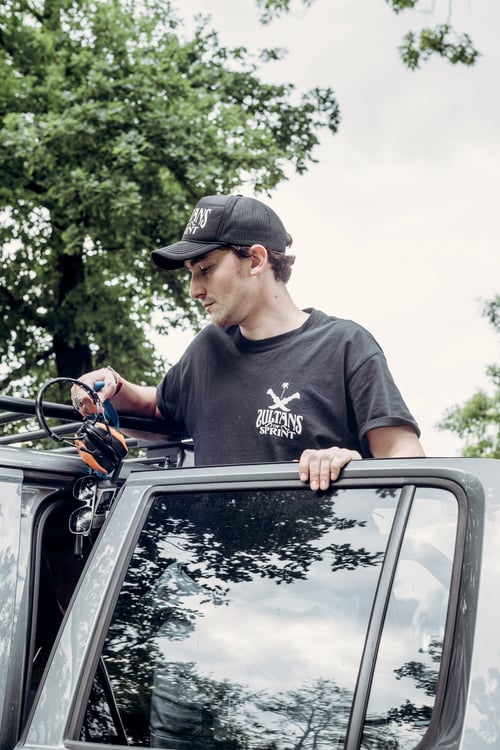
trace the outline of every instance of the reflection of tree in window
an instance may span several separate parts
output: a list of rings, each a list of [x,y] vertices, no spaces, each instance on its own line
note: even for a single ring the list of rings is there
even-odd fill
[[[120,708],[126,719],[130,741],[139,745],[148,743],[149,709],[155,669],[163,660],[153,636],[162,632],[171,640],[182,639],[192,632],[199,614],[192,598],[183,600],[183,589],[198,588],[199,598],[220,606],[225,603],[229,585],[261,579],[269,579],[279,586],[306,580],[313,563],[326,559],[332,571],[352,571],[359,568],[379,566],[383,557],[383,549],[369,551],[363,546],[352,546],[352,532],[339,542],[337,536],[332,542],[332,532],[347,532],[367,526],[365,520],[336,515],[335,508],[337,493],[312,495],[309,490],[284,492],[256,491],[236,493],[196,494],[157,497],[143,530],[122,589],[105,650],[106,663],[118,693]],[[301,705],[304,727],[298,731],[296,747],[332,747],[329,737],[333,732],[342,746],[342,727],[350,702],[350,692],[327,680],[270,696],[231,681],[214,680],[197,672],[195,663],[163,662],[165,695],[167,701],[181,669],[183,686],[189,671],[190,689],[202,697],[203,720],[209,724],[214,748],[292,747],[283,743],[287,724],[297,722]],[[326,726],[328,702],[336,713],[335,730]],[[208,734],[199,740],[206,749],[210,747]],[[276,714],[272,722],[262,720],[272,713]],[[254,714],[253,724],[246,718],[249,712]],[[388,747],[374,741],[373,747]],[[307,719],[307,705],[312,709]],[[314,700],[318,706],[312,711]]]
[[[407,662],[394,671],[397,680],[408,678],[413,680],[416,687],[421,690],[429,697],[434,697],[436,693],[443,644],[441,639],[433,638],[426,649],[419,649],[420,653],[429,655],[432,663],[437,665],[435,669],[425,663],[415,660]],[[384,720],[397,736],[399,731],[403,728],[409,733],[415,731],[419,737],[430,722],[432,714],[432,706],[426,705],[417,705],[408,699],[400,706],[389,709]],[[365,728],[378,722],[377,716],[366,719]],[[363,743],[362,747],[369,747]]]
[[[261,699],[260,703],[264,710],[272,711],[277,718],[277,729],[271,732],[263,733],[254,747],[319,749],[326,750],[343,746],[352,697],[351,692],[337,686],[333,680],[321,679],[305,685],[301,689],[287,691],[267,699]],[[379,727],[377,731],[367,735],[366,747],[372,750],[390,750],[398,746],[385,727]]]
[[[321,679],[305,683],[299,688],[270,695],[264,691],[252,693],[247,687],[234,683],[213,681],[199,675],[193,665],[171,664],[170,686],[190,684],[193,695],[204,695],[205,702],[200,717],[200,729],[192,725],[186,728],[185,737],[190,737],[189,750],[199,750],[213,748],[228,750],[270,749],[303,750],[334,750],[343,747],[352,698],[352,692],[339,687],[333,680]],[[364,747],[368,750],[396,750],[399,744],[384,721],[379,721],[365,734]]]
[[[406,663],[400,668],[394,671],[398,680],[407,677],[414,680],[417,688],[421,689],[429,696],[434,696],[436,692],[439,666],[441,659],[443,645],[442,640],[436,638],[431,641],[427,649],[419,649],[420,653],[428,653],[432,662],[438,665],[438,668],[433,669],[421,662],[417,661],[411,661]]]
[[[288,583],[297,578],[306,579],[309,567],[326,552],[330,553],[333,569],[353,569],[358,566],[373,565],[381,562],[382,552],[369,554],[362,548],[353,550],[350,544],[319,546],[315,544],[329,529],[345,530],[364,525],[363,521],[336,517],[334,510],[334,494],[307,498],[303,491],[275,493],[257,491],[240,495],[219,495],[216,499],[206,495],[190,496],[188,506],[185,496],[168,497],[162,525],[145,530],[153,555],[157,557],[159,540],[168,537],[188,539],[191,565],[199,562],[221,581],[237,582],[251,579],[256,575],[273,579],[278,583]],[[157,519],[161,515],[159,498]],[[191,576],[196,572],[191,566]],[[186,507],[190,508],[186,518]]]

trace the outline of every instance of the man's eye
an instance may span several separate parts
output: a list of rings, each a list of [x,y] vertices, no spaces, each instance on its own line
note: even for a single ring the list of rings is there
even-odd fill
[[[206,276],[210,270],[211,270],[212,266],[203,266],[200,268],[200,272],[202,276]]]

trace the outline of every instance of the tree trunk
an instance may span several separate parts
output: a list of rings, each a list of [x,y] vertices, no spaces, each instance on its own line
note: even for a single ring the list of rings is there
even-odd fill
[[[53,337],[53,346],[55,355],[57,375],[61,377],[68,377],[77,378],[82,374],[92,369],[92,359],[90,347],[87,340],[82,340],[73,332],[85,330],[84,326],[76,318],[81,312],[72,300],[72,292],[84,284],[84,271],[82,254],[73,255],[61,254],[60,259],[60,272],[58,292],[58,308],[60,315],[59,326]]]

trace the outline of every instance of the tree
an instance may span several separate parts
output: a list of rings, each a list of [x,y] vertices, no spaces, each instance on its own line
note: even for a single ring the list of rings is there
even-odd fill
[[[280,54],[268,49],[258,59],[243,49],[221,48],[216,34],[199,24],[191,39],[182,39],[180,23],[166,0],[95,0],[7,0],[0,10],[0,161],[2,176],[0,191],[0,238],[3,246],[0,276],[0,390],[22,394],[53,375],[74,377],[111,361],[137,383],[157,382],[153,373],[158,367],[151,338],[150,318],[159,311],[165,319],[158,329],[200,320],[194,306],[186,302],[186,278],[181,274],[159,274],[150,260],[150,250],[179,238],[188,212],[201,194],[228,192],[248,182],[256,192],[269,191],[283,179],[290,167],[302,174],[312,160],[320,128],[336,131],[340,115],[332,89],[315,89],[298,96],[291,84],[275,86],[262,83],[257,74],[259,64]]]
[[[449,0],[446,4],[447,12],[446,20],[431,27],[422,28],[419,32],[409,31],[403,38],[399,51],[403,64],[411,70],[415,70],[432,56],[438,56],[453,64],[473,65],[476,61],[479,54],[470,37],[467,33],[458,33],[451,24],[453,0]],[[283,12],[289,12],[293,0],[257,0],[258,5],[261,9],[262,23],[268,23]],[[425,5],[421,0],[385,0],[394,12],[398,14],[404,10],[413,9]],[[303,5],[309,6],[316,0],[302,0]]]
[[[491,395],[482,390],[476,391],[462,406],[456,405],[448,409],[438,426],[441,430],[450,430],[466,441],[463,451],[463,456],[495,458],[500,458],[500,366],[492,364],[487,367],[487,373],[491,381],[493,388]],[[500,334],[500,294],[484,303],[483,314],[489,321],[496,332]]]

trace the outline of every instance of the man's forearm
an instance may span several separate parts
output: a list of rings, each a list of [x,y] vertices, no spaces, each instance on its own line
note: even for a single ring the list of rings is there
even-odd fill
[[[113,406],[120,412],[127,413],[150,418],[155,417],[163,417],[157,408],[156,393],[156,388],[152,386],[142,386],[123,380],[123,384],[118,393],[112,397]]]

